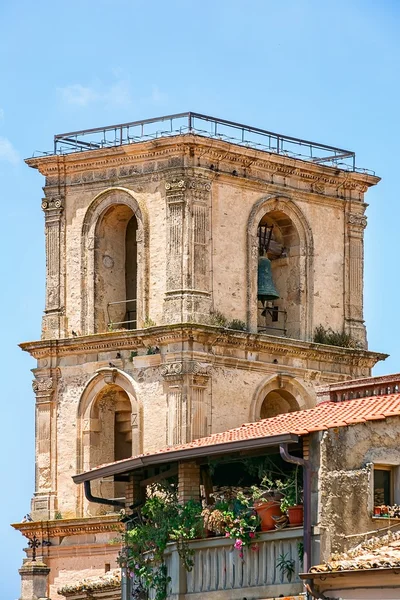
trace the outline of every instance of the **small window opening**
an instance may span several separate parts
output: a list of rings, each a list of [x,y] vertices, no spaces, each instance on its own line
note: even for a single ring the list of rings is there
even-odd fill
[[[391,467],[382,466],[378,466],[374,468],[374,506],[389,506],[393,504],[393,475]]]

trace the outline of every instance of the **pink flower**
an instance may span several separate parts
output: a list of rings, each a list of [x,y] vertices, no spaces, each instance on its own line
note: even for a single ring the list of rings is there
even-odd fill
[[[230,535],[227,531],[225,534],[225,537],[230,537]]]
[[[239,554],[239,556],[242,560],[244,555],[243,553],[242,550]]]
[[[241,549],[243,545],[243,543],[241,539],[236,539],[235,543],[234,544],[234,548],[237,549]]]
[[[249,535],[250,538],[254,538],[255,537],[255,533],[254,532],[250,532]]]

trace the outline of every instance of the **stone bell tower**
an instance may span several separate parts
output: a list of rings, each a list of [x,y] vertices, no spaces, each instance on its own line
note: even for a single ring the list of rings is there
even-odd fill
[[[363,233],[366,223],[364,193],[380,180],[371,173],[357,170],[351,152],[191,113],[157,119],[55,136],[54,152],[25,161],[45,177],[44,197],[41,202],[45,220],[46,258],[46,303],[42,324],[42,339],[20,345],[37,360],[33,388],[36,399],[36,482],[32,502],[32,522],[14,525],[28,538],[39,538],[38,559],[48,567],[47,595],[54,600],[60,587],[114,567],[118,548],[109,544],[119,523],[117,513],[125,495],[125,482],[106,478],[93,485],[89,499],[71,477],[95,466],[180,443],[266,417],[315,405],[314,385],[367,376],[381,355],[367,351],[363,311]],[[267,235],[271,277],[279,298],[266,302],[259,301],[257,272],[261,237]],[[341,347],[314,343],[314,333],[317,326],[347,334],[354,347]]]

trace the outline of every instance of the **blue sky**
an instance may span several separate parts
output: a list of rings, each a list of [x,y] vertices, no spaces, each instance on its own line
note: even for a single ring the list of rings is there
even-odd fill
[[[1,460],[2,492],[0,499],[0,554],[3,574],[1,598],[13,600],[19,597],[19,577],[17,571],[22,559],[21,538],[7,523],[20,520],[28,510],[33,488],[34,424],[34,398],[31,388],[33,361],[17,348],[19,342],[39,338],[44,291],[44,257],[43,216],[40,207],[43,179],[22,161],[36,150],[50,150],[53,134],[190,110],[354,150],[358,165],[375,170],[383,181],[367,194],[369,224],[366,233],[365,307],[370,349],[388,352],[392,357],[375,369],[375,374],[400,371],[398,300],[399,287],[398,250],[400,214],[398,193],[399,113],[400,4],[394,0],[337,0],[331,3],[314,0],[204,0],[200,3],[187,0],[70,0],[66,2],[18,0],[0,1],[0,171],[2,206],[1,245],[1,362],[3,369]]]

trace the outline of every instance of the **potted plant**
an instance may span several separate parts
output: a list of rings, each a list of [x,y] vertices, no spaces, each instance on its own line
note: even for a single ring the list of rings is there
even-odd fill
[[[277,482],[278,487],[282,494],[280,505],[282,512],[288,515],[289,523],[290,526],[299,526],[303,524],[304,515],[303,502],[303,492],[302,487],[298,480],[298,468],[296,465],[296,468],[292,474],[288,476],[284,482]]]
[[[281,501],[282,495],[275,482],[265,475],[262,480],[260,486],[253,485],[251,488],[254,507],[260,520],[262,531],[267,531],[275,529],[275,521],[273,517],[278,517],[282,516],[281,505]]]
[[[204,508],[202,512],[205,529],[218,535],[224,535],[234,540],[234,548],[238,550],[241,558],[243,558],[243,547],[250,546],[255,542],[256,535],[256,531],[259,525],[259,520],[253,506],[252,499],[241,491],[234,496],[225,495],[218,498],[217,493],[212,496],[217,496],[215,505]]]

